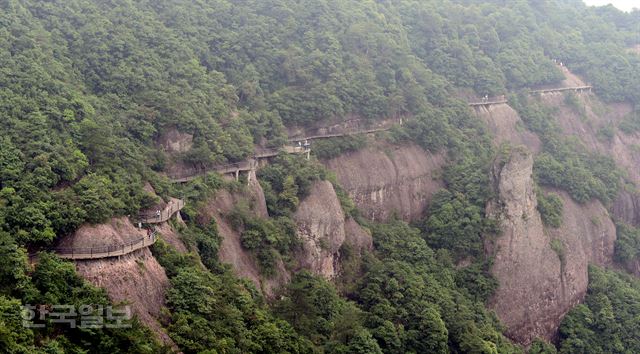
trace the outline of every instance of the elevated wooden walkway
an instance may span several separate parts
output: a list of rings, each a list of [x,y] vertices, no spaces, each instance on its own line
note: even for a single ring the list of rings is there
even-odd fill
[[[211,172],[223,174],[229,174],[234,173],[237,179],[240,172],[244,172],[254,170],[257,165],[257,160],[269,158],[276,156],[281,152],[292,154],[308,154],[310,150],[308,146],[296,145],[294,143],[306,142],[314,140],[357,135],[368,134],[391,130],[394,126],[403,124],[403,119],[397,119],[378,127],[348,130],[336,132],[330,132],[305,136],[289,136],[288,141],[294,145],[277,148],[262,148],[256,149],[252,158],[235,163],[218,165],[207,167],[190,169],[179,174],[172,174],[168,176],[172,183],[184,183]],[[591,91],[592,86],[577,86],[575,87],[570,87],[543,89],[529,91],[530,94],[539,94],[557,92],[574,91],[578,92]],[[505,104],[509,101],[503,96],[495,96],[479,102],[467,102],[470,107],[478,107]],[[317,131],[328,130],[332,130],[333,128],[318,128]]]
[[[289,154],[304,154],[309,152],[309,147],[301,146],[287,146],[280,148],[257,148],[253,156],[250,158],[239,162],[227,164],[223,164],[199,168],[193,168],[178,174],[170,174],[168,176],[172,183],[184,183],[195,179],[208,173],[215,172],[221,174],[235,174],[237,180],[240,173],[255,170],[258,164],[258,160],[271,158],[276,156],[283,152]]]
[[[482,106],[487,106],[501,104],[505,104],[509,102],[505,99],[502,100],[485,101],[477,102],[469,102],[468,105],[473,107]]]
[[[178,174],[169,174],[168,176],[172,183],[183,183],[188,182],[206,174],[212,172],[216,172],[222,174],[236,173],[242,171],[247,171],[251,169],[252,161],[248,160],[244,160],[236,163],[215,165],[210,167],[194,168],[182,172]]]
[[[290,138],[289,141],[292,142],[317,140],[318,139],[324,139],[338,137],[368,134],[390,130],[394,125],[390,125],[392,126],[370,129],[356,130],[343,132],[331,133],[314,135],[297,138]]]
[[[184,208],[185,204],[184,200],[180,199],[172,198],[167,204],[163,210],[151,211],[147,211],[139,214],[135,221],[138,223],[152,224],[161,223],[168,221],[174,214],[178,212]]]
[[[157,234],[155,230],[143,237],[137,237],[132,241],[122,244],[106,246],[82,247],[60,247],[52,249],[60,258],[75,260],[83,260],[98,259],[122,256],[150,246],[157,241]],[[184,200],[180,199],[172,198],[167,204],[163,210],[153,212],[149,211],[138,215],[136,223],[155,224],[165,222],[169,220],[173,215],[183,209],[185,205]]]
[[[83,248],[84,247],[72,248],[56,248],[52,250],[61,258],[75,260],[81,260],[98,259],[122,256],[150,246],[157,241],[157,234],[154,230],[149,236],[140,237],[130,242],[124,244],[108,246],[102,246]]]
[[[289,154],[303,154],[308,153],[309,147],[299,146],[290,146],[288,145],[281,148],[260,148],[256,150],[253,156],[254,159],[260,159],[274,157],[278,155],[279,153],[283,152]]]
[[[592,89],[592,86],[575,86],[575,87],[553,88],[549,89],[545,89],[533,90],[529,92],[532,94],[540,94],[547,93],[560,92],[571,91],[580,92],[589,91],[589,93]]]
[[[572,87],[554,88],[534,90],[529,91],[529,94],[541,94],[559,92],[573,91],[576,92],[583,92],[588,91],[589,93],[592,89],[592,86],[575,86],[577,87]],[[469,102],[468,105],[472,107],[488,106],[508,103],[507,99],[503,97],[499,99],[489,98],[489,100],[485,100],[476,102]]]

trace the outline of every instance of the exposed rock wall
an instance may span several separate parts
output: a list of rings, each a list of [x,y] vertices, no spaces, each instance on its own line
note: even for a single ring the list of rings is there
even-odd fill
[[[619,220],[631,225],[640,226],[640,195],[631,191],[623,190],[619,194],[615,201],[613,202],[611,210],[613,215]]]
[[[298,236],[302,241],[304,249],[297,255],[299,267],[310,270],[314,273],[327,278],[335,277],[338,272],[339,251],[346,238],[345,225],[345,216],[332,184],[327,181],[319,181],[313,185],[308,196],[300,203],[294,216],[298,229]]]
[[[166,130],[158,139],[158,144],[162,150],[170,154],[174,154],[187,152],[192,148],[193,144],[193,136],[194,135],[178,131],[176,128]]]
[[[606,265],[610,263],[615,237],[615,228],[605,208],[597,200],[582,205],[576,204],[565,192],[560,192],[564,206],[562,227],[555,229],[545,228],[537,209],[537,203],[532,176],[533,158],[525,149],[515,149],[506,164],[493,167],[493,178],[498,198],[488,205],[487,212],[498,219],[502,233],[490,247],[495,256],[492,272],[501,284],[489,303],[507,328],[507,335],[519,343],[527,345],[536,337],[552,339],[563,316],[574,306],[582,300],[586,292],[588,280],[588,264]],[[562,246],[552,249],[552,240]]]
[[[413,144],[394,146],[386,144],[377,144],[324,162],[327,167],[336,173],[338,181],[354,201],[364,216],[372,220],[379,221],[386,220],[395,213],[404,220],[409,221],[422,217],[432,197],[443,185],[439,177],[445,162],[444,156],[440,154],[432,154]]]
[[[58,247],[65,248],[84,248],[108,246],[120,245],[137,240],[142,237],[146,237],[146,230],[135,227],[128,218],[124,217],[110,219],[107,223],[94,225],[86,224],[82,226],[72,234],[60,240]]]
[[[221,262],[229,264],[237,275],[250,280],[267,295],[271,295],[276,288],[290,280],[290,276],[282,263],[277,265],[276,277],[272,279],[266,279],[261,276],[259,266],[253,254],[242,247],[240,232],[233,227],[228,217],[231,212],[238,203],[244,203],[249,206],[254,216],[265,218],[269,216],[263,191],[254,174],[251,176],[249,185],[246,191],[232,193],[226,190],[220,190],[205,203],[205,207],[200,211],[198,222],[202,225],[207,225],[214,219],[221,239],[218,255]]]
[[[581,114],[561,103],[561,125],[565,134],[574,136],[584,143],[590,149],[611,157],[615,161],[617,166],[624,170],[629,181],[633,183],[636,187],[640,186],[640,133],[627,134],[618,129],[614,129],[614,134],[611,139],[599,138],[599,130],[608,126],[617,126],[632,109],[628,104],[616,104],[602,105],[594,96],[577,96],[587,113]],[[640,194],[632,189],[626,189],[621,191],[612,206],[613,215],[618,219],[632,225],[640,226]],[[599,114],[595,113],[595,107],[599,107]]]
[[[171,246],[178,252],[183,253],[187,253],[188,249],[181,239],[179,234],[167,223],[163,223],[156,226],[156,231],[165,242]],[[179,212],[178,214],[177,214],[179,219]],[[180,222],[182,222],[180,218]]]
[[[347,217],[344,227],[345,229],[345,244],[349,245],[357,252],[361,253],[364,251],[373,251],[373,240],[371,234],[364,229],[351,217]]]
[[[536,153],[540,152],[542,148],[542,144],[538,136],[526,129],[517,112],[507,104],[499,104],[487,106],[476,106],[473,109],[477,117],[484,121],[492,134],[494,145],[499,146],[504,143],[509,143],[515,145],[523,145],[527,147],[532,151]]]
[[[152,255],[149,249],[142,249],[123,256],[93,260],[75,261],[76,268],[80,276],[97,286],[105,289],[110,299],[114,302],[125,302],[130,304],[133,313],[137,315],[143,323],[153,330],[163,342],[173,345],[171,340],[158,323],[157,319],[164,304],[166,291],[169,286],[169,282],[164,270]],[[146,232],[135,227],[127,217],[110,219],[106,224],[92,225],[83,225],[73,234],[61,240],[59,247],[97,247],[123,244],[146,236]]]
[[[237,203],[246,203],[252,207],[251,212],[258,217],[268,217],[264,195],[258,183],[253,181],[245,192],[232,192],[221,190],[207,202],[205,207],[200,213],[199,223],[207,224],[214,219],[218,228],[218,232],[222,239],[219,251],[220,262],[230,264],[237,275],[249,279],[268,296],[273,295],[275,289],[289,282],[290,278],[290,271],[305,269],[327,278],[334,278],[339,272],[339,251],[344,242],[348,244],[357,252],[372,249],[372,240],[370,234],[364,230],[352,219],[344,214],[332,184],[327,181],[318,181],[312,187],[308,196],[302,200],[294,216],[298,229],[298,235],[302,242],[302,248],[295,256],[296,261],[292,269],[287,269],[282,261],[277,266],[276,277],[268,279],[261,275],[259,266],[253,254],[242,247],[240,232],[231,225],[228,216]]]
[[[627,134],[615,128],[632,110],[631,105],[624,103],[605,104],[592,94],[586,93],[575,94],[575,104],[567,104],[565,93],[548,93],[541,95],[540,99],[544,104],[557,110],[554,115],[563,134],[575,138],[585,146],[588,150],[601,153],[614,159],[617,165],[625,171],[629,180],[636,186],[640,186],[640,134],[638,133]],[[622,191],[612,206],[613,216],[632,225],[640,226],[640,195],[636,192]],[[568,72],[565,67],[565,74],[574,86],[586,85],[580,78]],[[607,138],[600,133],[604,129],[614,126],[612,138]]]
[[[124,302],[131,306],[132,312],[137,315],[141,322],[150,328],[164,343],[174,345],[157,320],[161,315],[161,310],[165,303],[165,293],[169,286],[169,281],[163,269],[148,249],[141,249],[125,256],[95,260],[76,261],[76,269],[81,276],[93,284],[106,290],[109,297],[115,303]]]

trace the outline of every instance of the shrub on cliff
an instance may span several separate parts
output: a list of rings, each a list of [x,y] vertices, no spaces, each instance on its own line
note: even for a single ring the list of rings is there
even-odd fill
[[[536,190],[537,199],[538,203],[537,208],[540,213],[543,222],[547,225],[552,227],[557,228],[562,224],[562,220],[563,206],[562,200],[557,194],[553,193],[545,193],[540,189]]]

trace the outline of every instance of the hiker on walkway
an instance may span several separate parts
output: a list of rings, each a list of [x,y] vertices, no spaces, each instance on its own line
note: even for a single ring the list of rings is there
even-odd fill
[[[159,210],[156,211],[156,216],[159,221],[161,217],[161,211]]]

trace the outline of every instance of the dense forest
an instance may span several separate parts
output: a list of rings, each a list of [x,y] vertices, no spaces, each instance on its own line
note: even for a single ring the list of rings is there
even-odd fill
[[[589,80],[600,99],[640,104],[640,57],[626,49],[640,44],[640,10],[625,14],[612,7],[588,8],[580,0],[427,0],[245,0],[188,1],[184,0],[0,0],[0,351],[12,353],[169,352],[137,321],[128,329],[73,329],[51,323],[45,328],[24,328],[20,314],[26,304],[108,304],[107,294],[78,277],[72,264],[44,251],[33,266],[27,254],[45,250],[86,223],[97,224],[116,216],[133,215],[156,202],[142,187],[149,181],[161,195],[184,195],[193,205],[220,188],[234,188],[212,175],[185,186],[171,185],[162,173],[168,163],[157,147],[158,138],[170,128],[193,134],[193,147],[180,158],[191,166],[239,161],[251,155],[256,146],[283,146],[288,126],[314,126],[349,115],[372,121],[409,115],[415,119],[388,134],[389,141],[413,141],[432,152],[446,152],[449,163],[443,174],[444,189],[436,194],[423,221],[411,226],[397,219],[381,224],[358,220],[373,233],[374,251],[355,261],[359,274],[347,274],[335,284],[306,272],[299,272],[272,303],[216,259],[220,239],[215,228],[196,225],[196,209],[185,209],[186,226],[180,230],[195,247],[192,253],[180,254],[161,241],[152,248],[169,277],[167,333],[184,353],[426,353],[510,353],[524,350],[505,338],[501,324],[484,304],[498,285],[489,272],[491,258],[483,253],[483,238],[499,232],[483,210],[491,195],[488,168],[499,152],[492,146],[484,126],[472,115],[462,97],[507,95],[529,129],[543,137],[544,151],[535,161],[536,182],[566,190],[578,203],[594,199],[609,202],[621,187],[622,173],[604,156],[585,153],[558,134],[548,111],[518,94],[522,90],[558,83],[563,77],[552,58]],[[536,341],[533,352],[640,352],[638,337],[628,338],[638,326],[640,285],[628,276],[593,267],[588,297],[564,319],[557,346]],[[268,221],[251,218],[239,207],[234,217],[243,230],[242,245],[256,254],[266,277],[273,273],[277,258],[285,259],[298,246],[290,217],[314,180],[335,180],[323,167],[313,161],[281,156],[259,173],[271,217]],[[635,229],[621,227],[616,256],[622,264],[640,253],[640,237]],[[366,142],[337,140],[318,145],[318,157],[330,157],[362,147]],[[546,223],[557,226],[561,205],[552,193],[539,205]],[[335,182],[345,211],[357,218],[357,209]],[[455,267],[461,259],[471,260],[468,268]],[[632,131],[638,123],[631,119],[625,128]]]

